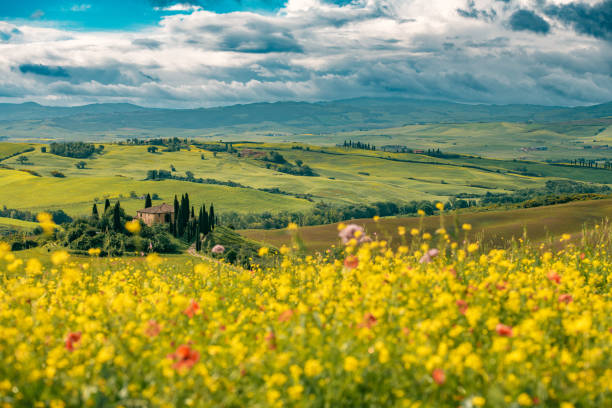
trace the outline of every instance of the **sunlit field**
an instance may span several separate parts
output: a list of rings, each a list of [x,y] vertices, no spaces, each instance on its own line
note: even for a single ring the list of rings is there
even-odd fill
[[[385,241],[371,241],[357,225],[340,226],[344,247],[333,255],[301,258],[293,247],[281,247],[282,258],[269,259],[269,267],[244,270],[208,260],[159,257],[108,259],[74,257],[59,249],[42,260],[33,252],[10,252],[5,244],[0,249],[0,407],[154,406],[386,406],[503,407],[508,406],[599,407],[612,406],[612,268],[609,226],[598,226],[577,240],[567,235],[561,237],[562,251],[518,243],[509,249],[483,252],[477,242],[464,242],[464,236],[450,237],[442,228],[432,235],[417,229],[397,229],[405,244],[392,251]]]

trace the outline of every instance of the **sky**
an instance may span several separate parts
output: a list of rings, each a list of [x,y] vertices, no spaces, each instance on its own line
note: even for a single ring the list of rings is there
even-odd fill
[[[399,97],[493,104],[587,105],[612,101],[612,0],[167,0],[25,0],[0,2],[0,102],[17,103],[32,101],[46,105],[65,106],[111,102],[128,102],[144,106],[182,108],[205,107],[257,102],[334,100],[358,97]]]

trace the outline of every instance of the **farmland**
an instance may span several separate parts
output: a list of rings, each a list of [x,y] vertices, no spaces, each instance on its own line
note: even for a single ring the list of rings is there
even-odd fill
[[[457,230],[457,226],[467,222],[474,228],[466,235],[490,248],[507,246],[512,239],[518,240],[526,234],[528,239],[536,243],[557,242],[561,234],[570,234],[579,241],[584,227],[591,229],[600,224],[612,215],[612,199],[583,201],[536,208],[487,211],[477,212],[466,212],[455,215],[443,215],[442,220],[448,230]],[[404,227],[409,231],[422,225],[426,231],[432,234],[440,227],[440,216],[429,216],[422,219],[418,217],[396,217],[382,218],[376,221],[372,219],[362,219],[349,221],[364,227],[368,233],[380,239],[387,239],[393,247],[400,245],[406,240],[398,235],[398,227]],[[339,242],[337,235],[338,223],[328,225],[300,227],[299,233],[309,252],[322,251]],[[292,233],[287,230],[258,230],[239,231],[249,238],[277,246],[292,245]]]
[[[196,205],[213,201],[223,210],[252,213],[307,210],[316,202],[336,204],[365,203],[378,201],[445,200],[455,195],[509,192],[527,188],[541,188],[548,180],[569,179],[585,182],[610,183],[612,172],[587,168],[551,166],[544,163],[486,159],[464,156],[449,159],[404,153],[392,153],[294,144],[235,143],[233,149],[263,152],[277,151],[290,162],[300,160],[314,169],[319,177],[307,177],[281,173],[265,167],[263,162],[251,157],[223,152],[216,153],[195,147],[175,152],[147,153],[147,146],[107,144],[102,153],[85,160],[84,169],[74,166],[82,160],[40,152],[43,145],[28,145],[36,150],[19,155],[28,158],[22,163],[17,155],[1,161],[5,168],[0,169],[1,205],[33,211],[61,209],[74,216],[89,214],[93,201],[108,198],[121,200],[122,206],[132,213],[143,205],[140,197],[147,193],[156,193],[160,198],[157,203],[172,201],[175,194],[189,193]],[[171,174],[183,177],[190,172],[196,177],[241,183],[242,187],[213,184],[200,184],[182,180],[146,180],[148,169],[176,169]],[[290,194],[310,194],[311,201]],[[268,193],[261,189],[279,189],[281,194]],[[0,149],[14,149],[14,145],[2,143]],[[53,172],[59,173],[64,177],[52,177]]]

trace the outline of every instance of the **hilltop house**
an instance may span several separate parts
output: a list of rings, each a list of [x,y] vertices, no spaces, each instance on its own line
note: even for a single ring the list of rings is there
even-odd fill
[[[151,226],[154,224],[168,224],[174,222],[174,207],[165,203],[160,205],[142,209],[137,211],[137,218],[142,220],[146,225]]]

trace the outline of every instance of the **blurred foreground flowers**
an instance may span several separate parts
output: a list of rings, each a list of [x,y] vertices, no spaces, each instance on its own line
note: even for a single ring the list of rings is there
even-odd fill
[[[384,241],[365,242],[363,231],[350,225],[341,231],[346,244],[344,261],[310,256],[303,259],[287,254],[273,268],[246,270],[181,260],[172,263],[153,253],[144,260],[80,258],[58,250],[47,259],[23,259],[0,244],[0,407],[65,406],[435,406],[462,407],[548,406],[557,407],[612,406],[612,266],[608,249],[598,246],[578,250],[571,245],[556,253],[525,246],[483,253],[478,245],[427,247],[390,249]]]

